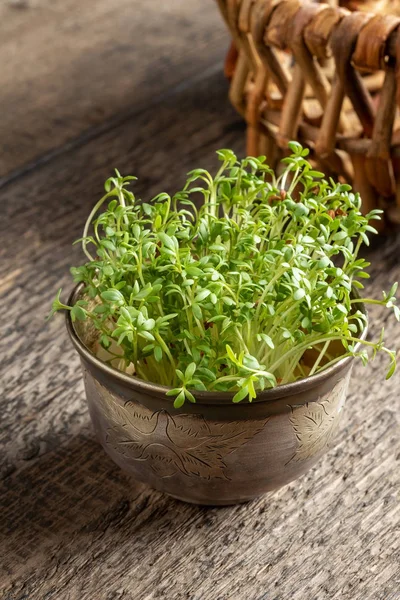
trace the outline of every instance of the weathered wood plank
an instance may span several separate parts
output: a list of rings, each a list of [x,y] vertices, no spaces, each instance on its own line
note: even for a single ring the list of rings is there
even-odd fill
[[[101,191],[101,185],[113,166],[139,175],[138,192],[143,197],[164,189],[172,192],[182,181],[184,172],[195,166],[216,166],[214,149],[229,146],[242,153],[244,148],[242,125],[228,104],[224,80],[219,74],[191,89],[187,89],[158,108],[156,121],[151,109],[119,128],[29,174],[2,190],[0,278],[2,336],[0,342],[3,393],[1,397],[3,475],[0,524],[3,597],[7,600],[45,599],[50,600],[154,600],[161,598],[180,600],[308,600],[398,600],[400,584],[399,511],[400,451],[398,389],[399,373],[389,382],[383,383],[383,360],[380,356],[366,372],[359,364],[355,368],[352,388],[337,445],[311,473],[276,493],[243,506],[209,510],[179,503],[130,480],[113,465],[94,440],[86,408],[77,357],[69,344],[61,317],[47,324],[43,322],[50,300],[59,285],[69,288],[68,266],[80,260],[80,249],[69,244],[80,235],[83,218]],[[375,264],[368,292],[378,294],[400,275],[398,260],[400,238],[392,238],[370,252]],[[385,324],[391,345],[400,344],[400,330],[390,317]],[[375,335],[386,316],[378,306],[369,312],[376,323],[371,329]]]
[[[115,114],[125,113],[153,102],[161,94],[167,94],[173,86],[201,73],[213,64],[222,64],[224,52],[228,43],[228,35],[214,1],[192,0],[188,2],[177,0],[140,2],[129,0],[30,0],[18,3],[9,0],[0,4],[0,115],[0,176],[20,167],[105,121]]]

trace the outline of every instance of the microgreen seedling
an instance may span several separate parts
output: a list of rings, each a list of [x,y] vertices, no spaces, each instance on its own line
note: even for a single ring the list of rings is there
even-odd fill
[[[383,333],[377,342],[360,339],[367,320],[353,291],[362,289],[369,263],[358,256],[362,243],[368,244],[368,235],[376,232],[369,221],[380,218],[378,209],[362,216],[360,197],[347,185],[324,179],[307,160],[308,151],[293,141],[290,145],[291,155],[283,160],[284,168],[279,177],[267,166],[265,157],[238,159],[231,150],[217,151],[222,165],[214,177],[201,168],[190,172],[184,188],[171,197],[164,192],[149,201],[138,200],[128,188],[134,178],[117,174],[106,181],[105,194],[95,205],[86,223],[81,243],[88,262],[71,270],[75,281],[84,283],[84,296],[73,306],[63,305],[58,292],[51,311],[70,310],[72,321],[89,319],[99,332],[99,344],[109,352],[109,362],[117,359],[111,347],[119,346],[119,369],[131,367],[138,378],[167,386],[177,409],[186,401],[195,402],[195,391],[228,391],[234,393],[233,401],[253,400],[259,391],[322,371],[346,356],[357,356],[365,363],[379,351],[385,351],[391,360],[387,377],[392,376],[396,364],[395,353],[384,346]],[[395,297],[397,284],[381,299],[363,299],[364,303],[380,304],[393,310],[398,321],[400,316]]]

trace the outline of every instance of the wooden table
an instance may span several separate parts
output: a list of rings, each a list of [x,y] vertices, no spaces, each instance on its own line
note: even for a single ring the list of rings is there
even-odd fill
[[[160,190],[173,191],[179,187],[187,170],[197,166],[216,168],[215,150],[221,146],[244,152],[244,125],[230,107],[221,65],[229,39],[212,0],[133,1],[127,0],[9,0],[0,5],[1,41],[0,51],[1,237],[0,286],[1,302],[1,435],[0,598],[7,600],[245,600],[398,600],[400,596],[400,480],[399,375],[384,383],[384,359],[380,357],[366,370],[357,363],[342,427],[335,446],[311,473],[277,492],[246,505],[215,509],[184,505],[132,481],[109,460],[94,438],[85,402],[78,358],[68,341],[62,318],[44,321],[57,287],[70,288],[69,266],[83,260],[79,248],[70,244],[80,235],[83,221],[114,167],[139,176],[138,195],[149,198]],[[378,294],[400,276],[400,238],[393,237],[378,242],[369,254],[374,263],[368,294]],[[400,346],[400,327],[380,308],[370,310],[375,336],[384,321],[389,346]]]

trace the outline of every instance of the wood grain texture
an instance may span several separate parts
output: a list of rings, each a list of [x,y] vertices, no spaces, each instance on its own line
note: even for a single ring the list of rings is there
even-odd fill
[[[0,177],[72,139],[78,135],[103,123],[113,115],[134,111],[157,100],[160,94],[167,95],[174,86],[202,73],[213,64],[221,63],[228,44],[228,34],[213,0],[201,0],[160,2],[153,0],[28,0],[21,2],[3,0],[0,4],[0,115]]]
[[[218,509],[199,508],[174,501],[131,480],[112,463],[94,439],[85,402],[78,358],[69,343],[61,315],[46,324],[43,320],[58,286],[68,291],[72,284],[67,268],[83,259],[79,248],[70,244],[80,235],[84,219],[113,167],[139,175],[136,191],[141,198],[180,187],[186,171],[197,166],[216,168],[215,149],[228,146],[242,154],[244,150],[243,124],[229,106],[226,85],[220,72],[177,93],[158,106],[156,119],[152,107],[92,141],[63,154],[1,190],[2,215],[0,233],[1,373],[0,595],[1,600],[257,600],[400,600],[400,462],[399,393],[400,373],[384,383],[384,359],[380,357],[366,370],[357,363],[337,444],[309,474],[277,492],[245,505]],[[367,292],[378,295],[400,276],[400,237],[392,237],[368,252],[374,264]],[[400,347],[400,327],[379,307],[371,309],[371,335],[376,335],[384,321],[389,345]]]

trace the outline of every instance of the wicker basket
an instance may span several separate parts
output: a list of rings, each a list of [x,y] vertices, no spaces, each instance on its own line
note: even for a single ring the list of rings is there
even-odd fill
[[[312,158],[326,174],[350,183],[362,194],[364,212],[377,207],[384,208],[386,222],[400,223],[400,115],[397,105],[400,100],[400,85],[398,91],[396,64],[400,64],[400,37],[397,43],[400,18],[393,14],[378,14],[362,11],[350,11],[342,7],[303,0],[218,0],[221,12],[232,34],[233,44],[227,56],[226,71],[231,80],[230,101],[247,121],[247,150],[250,155],[266,155],[272,167],[286,153],[288,140],[296,139],[310,148]]]

